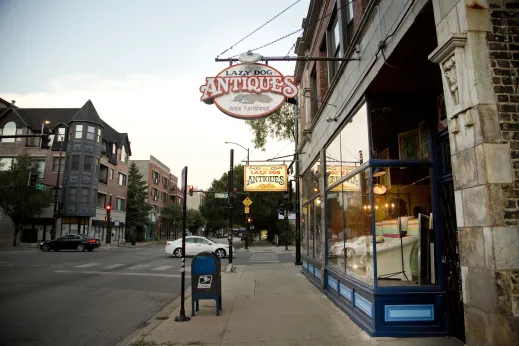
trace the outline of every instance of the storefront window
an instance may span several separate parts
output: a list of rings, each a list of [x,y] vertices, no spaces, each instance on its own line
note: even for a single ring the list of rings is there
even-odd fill
[[[422,167],[385,167],[374,170],[374,204],[375,220],[377,267],[378,286],[419,285],[436,284],[437,262],[435,258],[435,244],[434,233],[430,224],[430,215],[432,211],[431,198],[430,169],[427,165]]]
[[[369,168],[327,191],[326,197],[328,206],[327,211],[328,235],[328,264],[332,267],[358,279],[368,284],[373,285],[372,265],[369,261],[369,253],[372,253],[372,222],[371,213],[368,207],[370,203],[369,180]]]
[[[368,138],[367,109],[366,104],[363,104],[356,113],[330,144],[326,151],[326,170],[328,174],[327,184],[330,185],[338,181],[340,178],[345,176],[365,162],[369,159],[369,142]]]
[[[314,232],[313,230],[314,236],[314,258],[319,261],[323,262],[323,232],[321,223],[322,217],[322,201],[320,196],[314,200],[314,218],[313,216],[314,224]]]
[[[426,109],[436,109],[435,99],[418,98],[410,100],[407,96],[401,98],[394,96],[385,98],[380,97],[370,102],[370,111],[371,133],[373,152],[373,158],[380,159],[407,160],[430,160],[431,156],[429,153],[429,139],[430,127],[426,121],[432,117]]]
[[[300,220],[301,220],[300,230],[301,234],[301,238],[302,254],[308,256],[309,253],[308,248],[308,217],[308,206],[306,206],[302,208],[301,216]]]
[[[319,174],[320,160],[318,160],[302,175],[302,206],[313,197],[317,195],[319,192],[320,187],[319,182]]]

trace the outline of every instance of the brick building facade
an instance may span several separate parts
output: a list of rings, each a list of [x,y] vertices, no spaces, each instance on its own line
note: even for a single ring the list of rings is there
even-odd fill
[[[56,135],[51,135],[51,149],[40,149],[40,138],[3,139],[0,143],[0,160],[3,164],[1,169],[8,169],[12,159],[20,155],[28,155],[39,170],[39,181],[47,185],[46,194],[50,204],[41,214],[25,227],[28,231],[21,233],[17,242],[34,246],[38,240],[51,239],[53,233],[57,237],[69,233],[87,234],[99,238],[104,242],[106,238],[107,224],[105,220],[105,206],[110,203],[113,207],[112,214],[112,242],[124,239],[124,230],[127,188],[128,159],[131,154],[130,142],[126,133],[119,133],[100,118],[89,100],[83,107],[66,109],[58,108],[19,108],[13,105],[5,108],[0,115],[0,128],[3,134],[40,134],[42,130],[46,133],[51,129],[58,131]],[[87,196],[73,194],[78,207],[88,210],[87,214],[79,216],[74,210],[58,218],[56,231],[51,232],[55,199],[55,188],[59,171],[59,180],[58,201],[65,201],[62,189],[70,177],[77,176],[88,164],[95,175],[94,179],[88,178],[92,185]],[[101,149],[97,167],[92,167],[96,161],[92,159],[91,163],[78,160],[74,162],[77,156],[67,159],[67,151],[71,136],[100,144]],[[6,245],[12,244],[13,224],[4,214],[0,221],[0,243]],[[91,132],[87,121],[83,127],[77,127],[71,123],[72,118],[79,122],[78,114],[86,114],[96,119],[100,132]],[[24,237],[30,232],[36,232],[37,236],[28,242],[24,242]],[[71,198],[70,190],[67,197]]]
[[[150,216],[150,228],[148,231],[147,237],[151,239],[157,238],[160,239],[170,239],[171,235],[168,235],[163,224],[163,217],[162,212],[165,206],[170,203],[179,204],[182,202],[182,196],[178,182],[178,177],[170,172],[170,168],[155,157],[151,155],[149,160],[132,160],[137,166],[141,174],[143,174],[143,180],[147,182],[148,188],[148,194],[146,202],[153,207]]]
[[[296,53],[301,56],[343,57],[343,62],[298,62],[294,71],[300,88],[299,109],[301,128],[299,141],[301,182],[303,274],[370,334],[382,336],[452,335],[471,345],[515,345],[519,337],[519,153],[518,137],[519,103],[519,5],[513,0],[457,1],[436,0],[382,1],[312,0],[303,23],[304,33],[296,42]]]

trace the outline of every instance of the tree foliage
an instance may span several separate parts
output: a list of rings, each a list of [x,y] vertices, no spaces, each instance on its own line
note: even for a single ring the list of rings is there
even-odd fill
[[[166,229],[167,234],[169,235],[173,232],[173,238],[177,239],[179,236],[178,232],[182,229],[182,205],[177,203],[169,203],[162,209],[163,225]]]
[[[127,199],[126,222],[126,226],[127,230],[144,229],[145,225],[149,222],[149,214],[151,210],[151,206],[146,203],[148,185],[146,181],[143,180],[143,176],[139,171],[135,162],[132,162],[129,167],[128,182]]]
[[[259,119],[250,120],[246,120],[246,124],[248,124],[254,136],[254,142],[255,147],[264,150],[268,139],[285,140],[294,141],[295,138],[294,133],[294,125],[295,117],[294,106],[290,104],[284,103],[278,110],[267,117]]]
[[[13,159],[12,165],[8,170],[0,171],[0,207],[3,213],[10,218],[14,225],[13,246],[16,246],[16,239],[24,224],[28,223],[30,220],[40,214],[44,208],[50,204],[44,192],[28,185],[29,172],[37,172],[37,168],[33,167],[29,157],[25,156],[20,156]]]
[[[206,222],[205,218],[203,216],[199,210],[193,209],[188,209],[187,212],[187,228],[190,232],[194,234],[199,228],[205,226]]]
[[[244,192],[244,171],[243,166],[239,165],[234,168],[234,186],[237,193],[234,202],[233,220],[234,228],[245,227],[245,219],[244,206],[241,202],[248,196],[253,202],[250,208],[250,214],[255,230],[268,229],[272,234],[277,232],[276,222],[278,217],[277,210],[283,199],[283,192]],[[200,208],[202,214],[207,220],[207,227],[214,232],[221,228],[226,228],[228,224],[229,208],[227,199],[216,199],[214,192],[226,193],[228,185],[228,173],[224,173],[219,179],[214,179],[207,193],[204,203]]]

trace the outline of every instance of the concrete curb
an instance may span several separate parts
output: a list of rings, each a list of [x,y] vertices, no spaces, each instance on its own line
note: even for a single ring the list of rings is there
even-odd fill
[[[171,319],[164,320],[156,319],[159,317],[169,317],[181,304],[181,296],[179,296],[169,303],[150,319],[145,322],[149,323],[142,329],[137,329],[118,343],[116,346],[128,346],[132,345],[137,344],[141,341],[156,328],[162,323]],[[185,301],[191,296],[191,288],[190,286],[184,290]]]

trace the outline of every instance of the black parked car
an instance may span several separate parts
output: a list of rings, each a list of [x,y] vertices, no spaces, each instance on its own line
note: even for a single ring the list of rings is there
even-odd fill
[[[69,234],[57,239],[44,242],[40,243],[40,249],[43,251],[50,251],[52,250],[57,251],[61,250],[92,251],[96,248],[100,247],[101,244],[99,239],[94,238],[83,235],[73,234]]]

